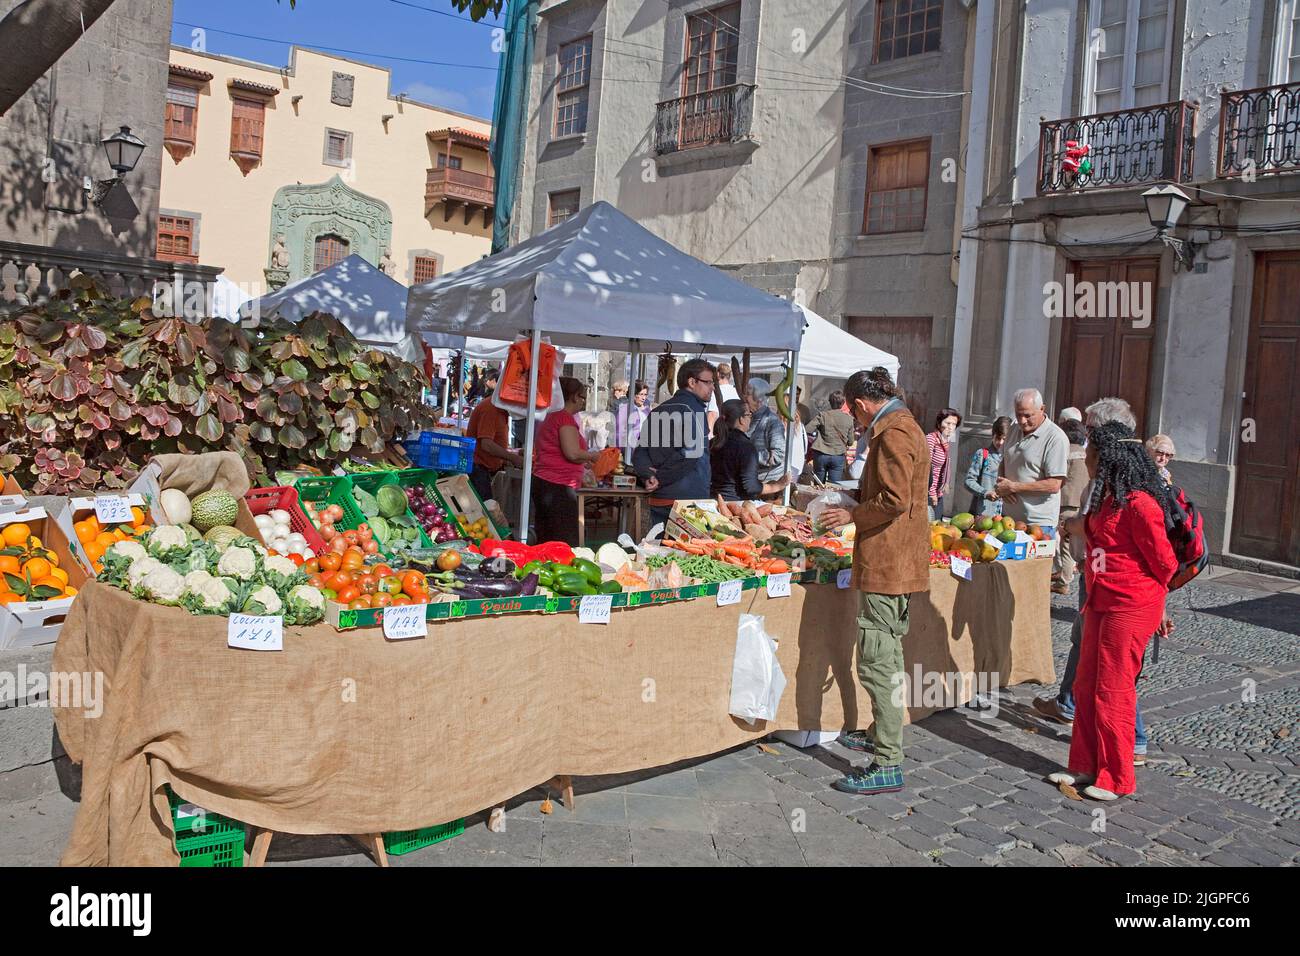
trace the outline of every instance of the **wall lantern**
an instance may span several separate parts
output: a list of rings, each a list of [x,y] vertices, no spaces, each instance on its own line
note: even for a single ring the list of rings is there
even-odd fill
[[[1173,237],[1169,233],[1178,223],[1190,202],[1189,198],[1181,189],[1171,184],[1163,184],[1147,190],[1142,193],[1150,223],[1155,227],[1159,239],[1174,250],[1180,261],[1191,269],[1194,263],[1194,247],[1191,242]]]
[[[122,125],[119,130],[101,141],[110,166],[116,174],[115,178],[87,183],[87,189],[96,205],[100,204],[111,189],[135,168],[147,144],[131,132],[128,126]]]

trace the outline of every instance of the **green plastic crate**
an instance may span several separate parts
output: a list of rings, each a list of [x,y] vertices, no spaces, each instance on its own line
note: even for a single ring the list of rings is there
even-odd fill
[[[181,816],[178,811],[186,802],[168,787],[166,791],[172,814],[173,826],[178,839],[191,835],[196,837],[223,834],[238,833],[242,836],[244,832],[243,824],[213,811],[203,810],[203,816]],[[195,827],[202,821],[203,829],[199,832]]]
[[[350,488],[359,488],[372,495],[376,495],[379,488],[391,484],[406,487],[397,477],[399,473],[387,471],[355,474],[348,477]],[[419,533],[418,546],[426,548],[433,544],[416,520],[417,529]],[[415,521],[415,515],[407,508],[406,515]]]
[[[242,827],[238,833],[223,833],[183,838],[178,836],[176,847],[181,858],[180,867],[231,868],[242,867],[245,842],[244,833]]]
[[[464,818],[441,825],[423,828],[417,830],[388,832],[383,834],[385,849],[388,854],[397,856],[438,843],[462,834],[464,830]]]
[[[322,504],[338,504],[343,510],[343,518],[335,525],[344,529],[353,529],[365,522],[366,518],[357,505],[351,493],[352,484],[347,476],[312,476],[298,479],[294,486],[298,492],[300,502],[304,507],[309,503],[314,505],[319,509]]]

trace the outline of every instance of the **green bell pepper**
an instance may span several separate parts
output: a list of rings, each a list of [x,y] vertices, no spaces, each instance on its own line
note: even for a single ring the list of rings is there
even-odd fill
[[[602,581],[603,573],[599,565],[589,560],[581,558],[575,558],[570,566],[572,570],[580,572],[593,587],[599,587]]]
[[[598,593],[603,594],[609,594],[609,595],[622,593],[623,587],[616,579],[600,583],[598,589]]]

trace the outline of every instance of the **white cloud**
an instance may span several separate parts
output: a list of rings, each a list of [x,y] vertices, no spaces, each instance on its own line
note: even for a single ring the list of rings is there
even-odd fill
[[[408,85],[402,92],[408,97],[430,105],[442,107],[463,112],[471,112],[469,99],[463,92],[456,90],[434,86],[423,82],[416,82]]]

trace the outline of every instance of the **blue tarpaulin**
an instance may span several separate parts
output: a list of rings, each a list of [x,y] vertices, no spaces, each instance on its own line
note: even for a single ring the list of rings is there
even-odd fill
[[[539,0],[508,0],[504,44],[501,54],[494,101],[493,130],[490,146],[490,153],[495,174],[494,212],[492,250],[494,254],[508,246],[512,212],[517,188],[517,176],[524,140],[529,89],[529,75]]]

